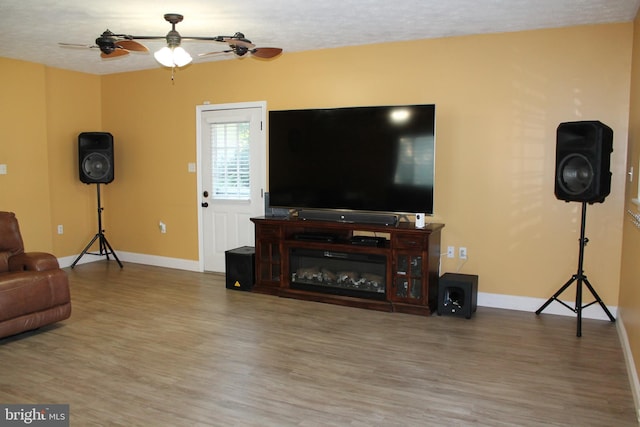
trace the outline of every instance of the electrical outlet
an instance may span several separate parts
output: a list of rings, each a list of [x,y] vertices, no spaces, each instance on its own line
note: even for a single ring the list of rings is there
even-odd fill
[[[159,223],[159,229],[161,233],[165,234],[167,232],[166,228],[166,224],[161,221]]]
[[[467,248],[465,247],[460,247],[459,250],[459,258],[462,259],[467,259]]]
[[[64,225],[58,225],[57,228],[57,233],[60,235],[62,235],[64,231],[63,226]]]
[[[455,247],[453,246],[448,246],[447,249],[447,258],[455,258]]]

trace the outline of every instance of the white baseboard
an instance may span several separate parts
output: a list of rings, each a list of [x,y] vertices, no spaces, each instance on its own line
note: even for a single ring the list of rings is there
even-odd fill
[[[202,271],[198,261],[173,258],[119,251],[115,254],[117,254],[119,260],[124,263],[126,262],[163,267],[182,270],[193,271]],[[77,265],[101,261],[106,261],[106,256],[95,255],[88,253],[78,261]],[[69,267],[77,257],[78,255],[60,258],[58,260],[61,267]],[[116,262],[112,256],[110,256],[110,262]]]
[[[497,294],[485,293],[478,292],[478,306],[524,311],[535,313],[548,299]],[[541,315],[546,314],[550,314],[570,316],[576,316],[575,312],[562,305],[558,301],[553,301],[542,311]],[[583,318],[602,320],[610,320],[598,303],[583,309],[582,314]],[[617,312],[617,306],[606,306],[615,319]],[[583,301],[583,305],[592,301],[590,294],[586,294]],[[575,307],[575,301],[562,301],[571,307]]]

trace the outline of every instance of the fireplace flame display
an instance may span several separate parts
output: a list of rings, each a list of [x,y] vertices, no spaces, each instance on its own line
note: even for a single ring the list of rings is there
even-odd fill
[[[291,287],[295,289],[302,289],[334,294],[376,299],[384,299],[386,294],[386,256],[379,254],[371,254],[354,251],[349,252],[300,248],[290,248],[290,266],[289,273],[291,280]]]
[[[301,283],[346,289],[357,290],[369,292],[381,293],[385,293],[385,281],[383,276],[369,272],[345,271],[333,271],[323,267],[314,266],[310,267],[299,268],[292,273],[291,281],[294,283]]]

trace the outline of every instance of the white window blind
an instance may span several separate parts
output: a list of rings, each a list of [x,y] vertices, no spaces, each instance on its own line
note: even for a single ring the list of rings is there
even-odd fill
[[[250,200],[250,161],[249,140],[250,122],[231,122],[229,123],[212,123],[210,127],[211,133],[212,177],[213,199],[222,200]]]

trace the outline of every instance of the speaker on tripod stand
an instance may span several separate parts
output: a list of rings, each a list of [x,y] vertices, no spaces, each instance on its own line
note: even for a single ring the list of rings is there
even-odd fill
[[[102,227],[102,213],[103,209],[101,203],[100,184],[106,184],[111,183],[114,179],[114,164],[113,137],[110,133],[104,132],[84,132],[79,134],[78,141],[78,155],[79,175],[80,181],[86,184],[96,184],[97,196],[98,231],[71,265],[73,269],[77,263],[89,250],[97,240],[99,244],[99,252],[91,255],[106,256],[107,260],[111,254],[122,269],[123,266],[105,236]]]
[[[610,192],[611,181],[610,162],[610,155],[613,150],[613,130],[606,125],[598,121],[579,121],[562,123],[558,126],[557,131],[555,182],[555,194],[558,199],[568,202],[576,201],[582,203],[581,225],[579,244],[579,256],[577,272],[550,298],[535,312],[538,316],[551,302],[556,301],[573,311],[577,314],[577,336],[581,337],[582,310],[590,305],[598,303],[611,321],[616,321],[585,275],[583,267],[584,249],[588,241],[585,235],[586,212],[587,204],[602,203]],[[572,307],[557,298],[573,283],[577,283],[575,306]],[[583,283],[595,298],[593,302],[583,305],[582,300]]]
[[[84,132],[79,135],[78,142],[79,177],[81,182],[88,184],[106,184],[111,183],[114,179],[114,156],[113,137],[110,133],[104,132]]]

